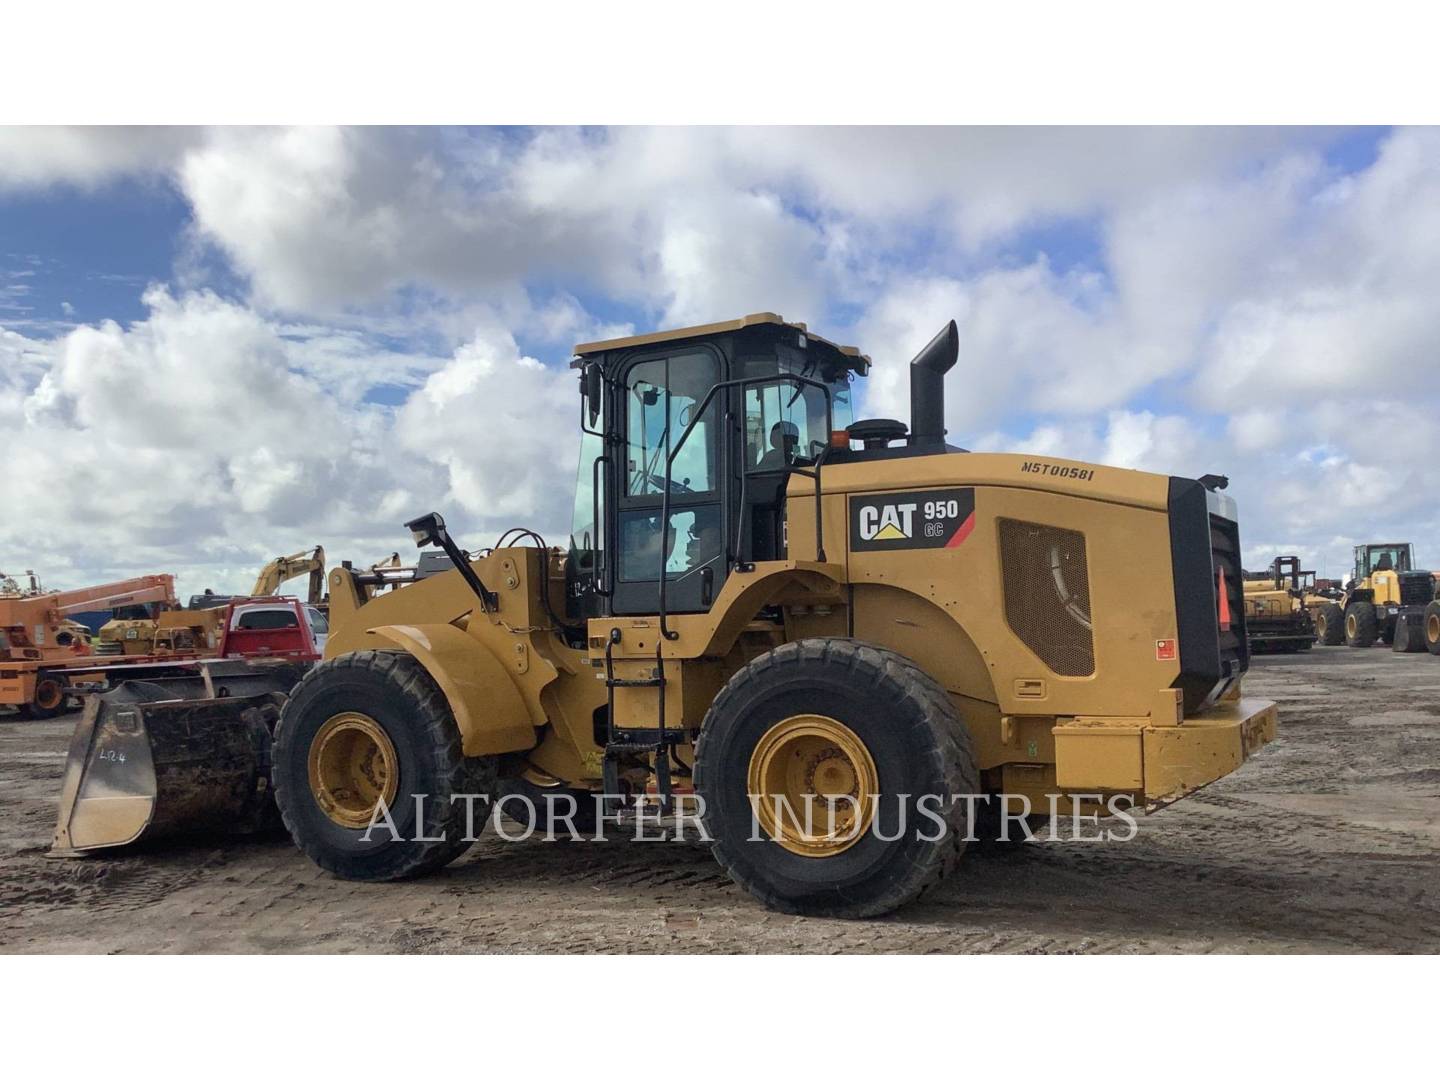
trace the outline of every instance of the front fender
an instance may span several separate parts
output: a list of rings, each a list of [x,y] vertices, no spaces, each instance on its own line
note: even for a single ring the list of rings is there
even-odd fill
[[[536,730],[524,700],[505,666],[475,638],[449,623],[412,625],[390,625],[371,628],[366,632],[410,653],[421,663],[447,698],[461,735],[465,756],[483,756],[530,749],[537,744]]]

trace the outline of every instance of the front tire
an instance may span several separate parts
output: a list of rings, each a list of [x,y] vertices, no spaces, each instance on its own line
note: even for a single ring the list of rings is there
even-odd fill
[[[854,918],[883,915],[911,901],[949,874],[962,850],[973,804],[960,796],[979,794],[979,783],[970,736],[947,692],[909,660],[890,650],[845,639],[810,639],[781,646],[750,662],[730,679],[707,712],[696,747],[694,781],[714,854],[731,878],[769,907],[786,913]],[[815,827],[804,828],[805,796],[814,796]],[[834,796],[843,813],[830,817],[823,797]],[[858,814],[843,812],[849,795]],[[923,815],[923,805],[942,820]]]
[[[1318,608],[1315,615],[1317,638],[1320,644],[1327,646],[1338,646],[1345,642],[1344,612],[1338,604],[1330,603]]]
[[[1440,600],[1430,601],[1424,610],[1424,636],[1426,649],[1433,655],[1440,656]]]
[[[1372,603],[1361,601],[1349,604],[1344,613],[1344,628],[1345,642],[1348,646],[1356,648],[1367,648],[1374,645],[1379,635],[1376,609]]]
[[[290,695],[276,730],[273,764],[275,794],[285,825],[298,847],[322,868],[351,881],[391,881],[434,872],[463,853],[472,840],[467,827],[467,800],[451,797],[474,794],[474,836],[482,829],[494,792],[495,772],[492,760],[464,758],[458,730],[446,698],[417,659],[405,653],[361,651],[316,664]],[[388,808],[393,832],[378,811],[380,801]]]
[[[37,720],[49,719],[59,715],[65,710],[67,702],[65,679],[51,671],[42,671],[37,674],[35,690],[32,701],[20,707],[20,714],[24,717]]]

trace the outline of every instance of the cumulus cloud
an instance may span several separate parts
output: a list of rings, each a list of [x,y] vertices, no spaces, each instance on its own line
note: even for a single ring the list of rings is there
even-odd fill
[[[1223,177],[1320,135],[1257,129],[822,129],[624,128],[602,132],[556,129],[524,134],[457,134],[430,130],[305,128],[281,130],[226,129],[184,154],[177,179],[195,208],[197,233],[221,248],[249,277],[261,302],[290,310],[369,303],[410,282],[453,292],[497,287],[545,274],[576,280],[641,307],[666,324],[710,320],[760,308],[815,314],[836,294],[863,298],[888,250],[920,229],[973,253],[1035,223],[1103,213],[1195,175]]]
[[[399,409],[356,402],[348,366],[339,379],[313,354],[346,353],[349,338],[328,344],[315,332],[301,341],[249,308],[204,292],[175,296],[157,287],[145,295],[149,317],[132,325],[83,326],[52,342],[31,341],[9,331],[0,337],[0,416],[9,432],[6,467],[0,474],[0,504],[26,510],[0,519],[0,548],[15,565],[42,567],[50,585],[78,584],[100,575],[176,570],[183,590],[248,588],[258,566],[273,555],[322,543],[335,557],[370,562],[408,541],[401,523],[427,509],[441,509],[472,548],[491,542],[501,527],[544,524],[563,537],[576,449],[572,433],[579,400],[573,378],[524,356],[505,333],[486,327],[447,358],[411,357],[410,369],[431,371]],[[368,376],[372,384],[393,379],[394,357],[383,353]]]
[[[304,128],[222,130],[185,154],[177,169],[178,182],[195,209],[196,234],[219,248],[248,276],[259,302],[282,310],[339,310],[379,302],[404,286],[419,284],[445,295],[502,290],[543,275],[582,283],[654,312],[664,322],[704,321],[765,307],[818,310],[824,303],[823,281],[814,281],[815,256],[824,248],[824,230],[791,211],[774,192],[750,188],[723,170],[722,146],[706,133],[620,131],[612,135],[550,130],[524,139],[488,134],[461,136],[429,130]]]
[[[46,127],[40,126],[12,127],[0,126],[0,189],[31,189],[57,183],[89,188],[119,176],[136,175],[163,176],[175,166],[184,150],[203,137],[198,129],[178,127]]]
[[[575,390],[560,364],[568,343],[770,308],[864,349],[877,360],[862,411],[908,419],[907,360],[952,316],[961,326],[961,359],[946,394],[952,442],[1074,457],[1160,471],[1230,473],[1256,558],[1294,545],[1302,554],[1331,552],[1378,533],[1431,536],[1437,519],[1427,474],[1440,437],[1434,297],[1440,287],[1440,133],[1405,129],[1382,138],[1374,163],[1344,169],[1326,156],[1334,132],[1287,129],[654,129],[503,131],[304,128],[145,133],[46,132],[23,154],[24,135],[0,134],[0,185],[93,184],[128,170],[168,176],[193,208],[192,239],[238,274],[245,297],[222,300],[188,281],[150,295],[150,317],[133,327],[83,327],[51,342],[0,336],[0,418],[43,436],[28,462],[49,482],[60,462],[86,485],[110,485],[123,506],[131,489],[203,538],[244,536],[246,558],[260,555],[262,530],[278,531],[300,548],[319,530],[373,544],[411,509],[450,508],[476,530],[507,514],[562,534],[574,470]],[[226,406],[265,414],[237,438]],[[287,423],[302,423],[308,442],[299,452],[283,443]],[[63,502],[69,490],[40,484],[23,493]],[[523,355],[515,339],[544,344],[547,364]],[[78,497],[66,520],[85,521]]]
[[[567,490],[574,484],[579,440],[579,395],[575,374],[548,367],[536,359],[521,355],[508,334],[492,329],[482,331],[408,399],[395,418],[396,445],[444,468],[448,481],[447,498],[481,521],[521,524],[540,530],[557,542],[563,542],[570,508]]]
[[[869,400],[872,411],[904,416],[907,360],[950,315],[961,328],[961,359],[946,400],[952,441],[982,448],[1018,449],[1192,475],[1209,471],[1229,473],[1246,517],[1245,534],[1257,561],[1292,547],[1339,561],[1341,549],[1383,533],[1416,539],[1422,558],[1440,563],[1431,467],[1440,437],[1440,324],[1432,300],[1440,284],[1440,133],[1406,130],[1383,139],[1374,165],[1343,174],[1307,146],[1240,176],[1201,176],[1133,195],[1102,217],[1099,260],[1062,273],[1042,258],[1016,267],[983,267],[969,274],[896,277],[857,321],[856,332],[878,361]]]

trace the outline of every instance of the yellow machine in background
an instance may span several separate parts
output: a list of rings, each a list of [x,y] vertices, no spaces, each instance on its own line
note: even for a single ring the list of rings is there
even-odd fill
[[[95,649],[98,655],[136,655],[154,653],[213,653],[219,640],[224,604],[233,597],[206,592],[190,598],[190,603],[183,609],[171,604],[151,617],[144,610],[120,611],[99,629]],[[323,546],[272,559],[260,570],[250,596],[274,596],[283,584],[302,575],[309,574],[308,603],[319,606],[323,600],[325,560]]]
[[[333,569],[327,656],[287,695],[270,752],[275,796],[293,840],[320,866],[354,881],[405,879],[443,866],[467,848],[472,796],[531,795],[530,813],[567,808],[594,823],[592,796],[697,798],[714,854],[734,879],[771,908],[796,913],[869,917],[905,904],[951,872],[976,815],[975,796],[1027,796],[1040,811],[1129,799],[1153,810],[1228,773],[1275,736],[1275,704],[1241,695],[1248,654],[1236,508],[1219,476],[1193,480],[1029,455],[966,453],[945,444],[942,376],[957,360],[958,334],[952,322],[911,364],[912,421],[849,421],[850,382],[869,373],[868,358],[768,313],[718,324],[577,346],[583,443],[569,550],[551,549],[535,532],[515,529],[479,558],[462,551],[437,513],[409,522],[416,544],[440,548],[452,567],[376,596],[383,572]],[[120,741],[151,748],[147,731],[184,728],[198,708],[229,751],[264,730],[269,691],[237,689],[223,700],[194,680],[158,701],[93,702],[71,752],[56,850],[120,844],[136,836],[135,821],[176,819],[167,769],[107,754]],[[383,816],[395,830],[369,830]]]
[[[1429,571],[1414,568],[1413,546],[1409,543],[1376,543],[1355,546],[1354,573],[1337,602],[1322,607],[1316,614],[1321,644],[1364,648],[1372,646],[1378,641],[1391,646],[1396,652],[1416,652],[1425,650],[1426,606],[1436,599],[1436,580]]]
[[[1316,638],[1316,627],[1307,601],[1314,591],[1315,572],[1303,570],[1298,556],[1279,556],[1264,575],[1248,575],[1243,585],[1248,639],[1252,652],[1294,652],[1310,650]]]
[[[158,654],[208,653],[214,651],[218,638],[222,608],[198,610],[174,608],[160,611],[152,618],[137,610],[133,618],[126,612],[118,613],[120,617],[110,619],[100,628],[95,645],[95,653],[102,656]]]
[[[323,601],[325,584],[325,556],[323,547],[317,545],[314,549],[276,558],[272,560],[263,567],[249,596],[266,596],[275,595],[283,584],[302,575],[309,575],[307,602],[317,606]]]

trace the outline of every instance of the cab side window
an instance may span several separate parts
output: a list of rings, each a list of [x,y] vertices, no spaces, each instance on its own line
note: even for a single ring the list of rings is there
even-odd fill
[[[696,409],[717,378],[713,359],[706,353],[690,353],[635,364],[627,378],[627,401],[628,409],[625,493],[631,497],[660,496],[665,490],[666,459],[689,423]],[[717,485],[716,448],[716,403],[713,399],[673,463],[671,474],[671,494],[712,492]]]
[[[722,465],[723,394],[716,394],[700,409],[721,376],[719,357],[710,349],[694,349],[635,362],[625,372],[623,405],[625,448],[620,468],[617,516],[618,562],[613,606],[616,611],[654,611],[658,600],[656,589],[662,575],[672,583],[667,601],[670,611],[703,610],[725,570],[721,499],[724,469]],[[668,496],[668,525],[661,513]],[[668,482],[665,464],[673,453]]]

